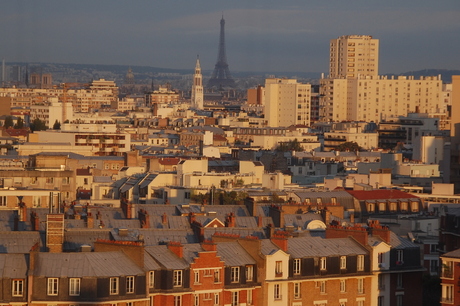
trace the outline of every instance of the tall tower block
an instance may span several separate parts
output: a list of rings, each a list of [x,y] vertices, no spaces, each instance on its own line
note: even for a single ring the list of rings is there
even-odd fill
[[[330,61],[329,78],[355,78],[359,75],[364,76],[378,76],[379,48],[379,40],[367,35],[346,35],[330,41]]]
[[[232,77],[229,70],[226,56],[225,39],[225,21],[222,15],[220,23],[220,31],[219,48],[217,61],[211,78],[208,82],[207,86],[208,88],[215,87],[219,88],[222,87],[235,87],[235,82]]]
[[[197,57],[196,65],[194,74],[193,81],[191,96],[191,103],[193,108],[198,109],[203,109],[203,93],[202,76],[199,58]]]

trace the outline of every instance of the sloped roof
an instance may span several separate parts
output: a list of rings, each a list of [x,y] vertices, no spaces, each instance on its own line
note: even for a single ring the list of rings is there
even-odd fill
[[[86,230],[80,230],[82,229],[74,230],[69,230],[67,229],[64,233],[64,238],[63,249],[67,251],[77,251],[83,245],[89,245],[94,249],[94,242],[100,239],[106,240],[110,240],[110,229]]]
[[[28,265],[28,254],[0,254],[0,276],[3,278],[9,278],[13,279],[15,278],[24,279],[27,277]]]
[[[249,264],[256,264],[255,260],[247,253],[241,245],[236,242],[218,242],[217,245],[217,253],[225,263],[226,266],[243,266]]]
[[[380,189],[376,190],[372,190],[368,191],[364,190],[352,190],[346,191],[354,197],[359,200],[368,200],[391,199],[420,199],[416,196],[399,190],[393,189]]]
[[[214,234],[216,233],[233,234],[238,235],[241,237],[252,236],[257,237],[260,239],[266,238],[266,234],[264,230],[260,228],[252,228],[254,229],[249,228],[227,227],[218,227],[216,228],[210,227],[204,229],[204,238],[207,239],[211,239]]]
[[[28,253],[33,246],[37,243],[42,244],[40,233],[36,231],[9,231],[7,232],[0,232],[0,253]]]
[[[326,239],[315,237],[301,237],[297,238],[288,238],[288,253],[294,258],[312,257],[329,256],[352,255],[363,255],[368,254],[368,251],[356,241],[350,238],[336,238]]]
[[[418,248],[420,247],[409,240],[405,238],[401,237],[397,235],[393,232],[390,232],[390,243],[389,243],[392,248],[397,249],[414,248]]]
[[[158,244],[172,241],[179,242],[183,244],[194,243],[198,243],[199,240],[191,229],[184,230],[172,229],[138,229],[137,232],[142,235],[144,240],[144,244],[147,246],[160,245]]]
[[[162,266],[167,269],[187,269],[189,266],[187,262],[182,258],[180,258],[170,251],[166,245],[159,245],[155,246],[151,246],[145,247],[145,251],[153,258]]]
[[[37,263],[33,272],[34,276],[59,277],[106,277],[128,275],[141,275],[145,272],[121,251],[119,252],[89,252],[67,253],[39,253]]]

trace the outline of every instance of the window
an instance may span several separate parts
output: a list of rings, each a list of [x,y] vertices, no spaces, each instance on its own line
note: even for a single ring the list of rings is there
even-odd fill
[[[195,284],[199,284],[200,282],[200,276],[199,271],[194,271],[194,282]]]
[[[0,206],[7,206],[7,197],[5,196],[0,196]]]
[[[214,305],[219,305],[219,302],[220,298],[219,293],[214,293]]]
[[[326,257],[321,257],[320,260],[320,269],[322,270],[326,270]]]
[[[358,255],[357,258],[357,270],[359,271],[363,271],[364,269],[364,255]]]
[[[110,295],[114,295],[118,294],[119,290],[119,278],[115,277],[111,277],[113,278],[110,278]]]
[[[239,267],[231,267],[231,281],[232,283],[239,282]]]
[[[233,292],[232,291],[231,298],[231,305],[234,306],[238,306],[239,304],[239,292],[237,291]]]
[[[182,296],[174,296],[174,306],[182,306]]]
[[[219,283],[220,281],[220,270],[214,270],[214,281],[215,283]]]
[[[149,271],[148,280],[148,284],[149,288],[154,288],[154,271]]]
[[[274,299],[277,300],[281,300],[281,285],[279,284],[275,284],[274,287]]]
[[[246,281],[253,281],[254,269],[253,265],[250,265],[246,266]]]
[[[134,276],[127,276],[126,279],[126,293],[134,293]]]
[[[378,305],[376,306],[384,306],[384,296],[378,296]]]
[[[182,270],[174,270],[173,273],[173,285],[174,287],[178,287],[182,286]]]
[[[454,266],[452,261],[443,261],[442,268],[442,277],[447,278],[452,278],[453,276],[453,268]]]
[[[397,289],[402,289],[403,287],[403,275],[402,273],[398,273],[397,276],[397,280],[396,285]]]
[[[378,263],[380,264],[384,263],[384,254],[385,253],[381,252],[379,253],[378,254]]]
[[[69,281],[69,295],[72,296],[79,296],[80,294],[80,278],[70,278]]]
[[[346,269],[346,263],[347,259],[346,256],[341,256],[340,259],[340,269]]]
[[[359,294],[363,294],[364,292],[364,279],[360,278],[358,280],[357,290]]]
[[[22,279],[17,279],[12,281],[12,296],[15,297],[19,297],[23,296],[24,292],[24,280]]]
[[[46,184],[53,184],[54,182],[54,177],[47,177],[46,180]]]
[[[403,260],[404,258],[403,254],[403,250],[397,250],[397,265],[399,265],[403,264]]]
[[[294,284],[294,299],[300,299],[301,297],[301,283],[297,282],[295,283]]]
[[[275,266],[275,272],[276,276],[281,276],[282,274],[282,261],[276,261]]]
[[[396,306],[403,306],[403,295],[396,295]]]
[[[70,177],[65,177],[63,178],[62,179],[62,184],[70,184]]]
[[[326,281],[320,281],[319,283],[320,293],[324,294],[325,292],[326,294]]]
[[[378,288],[379,290],[383,290],[385,289],[384,280],[384,276],[383,274],[379,274],[378,277]]]
[[[31,177],[31,184],[37,184],[38,178],[36,177]]]
[[[293,271],[294,275],[300,275],[301,273],[301,259],[294,259]]]
[[[33,207],[40,207],[41,205],[41,196],[33,196]]]
[[[48,280],[47,285],[48,283],[47,290],[47,295],[51,296],[55,296],[58,295],[58,283],[59,279],[57,278],[48,278]]]
[[[194,296],[194,306],[199,306],[200,303],[198,302],[200,302],[199,297],[198,293],[197,295],[196,293]]]
[[[453,294],[454,286],[452,285],[442,285],[442,295],[441,302],[444,303],[453,303]]]
[[[364,300],[357,300],[357,306],[364,306]]]
[[[340,281],[340,292],[342,292],[342,293],[346,292],[346,280],[342,279]]]
[[[252,289],[248,289],[250,290],[247,290],[247,304],[249,305],[253,304],[253,293]]]

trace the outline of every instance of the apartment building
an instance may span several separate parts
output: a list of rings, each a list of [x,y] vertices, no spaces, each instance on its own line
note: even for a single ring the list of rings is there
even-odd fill
[[[275,79],[266,79],[265,86],[265,117],[269,127],[287,127],[293,125],[310,125],[311,89],[311,85],[298,83],[296,79]]]
[[[330,41],[330,65],[329,72],[330,78],[355,78],[360,75],[365,76],[378,76],[379,52],[379,40],[367,35],[346,35]]]

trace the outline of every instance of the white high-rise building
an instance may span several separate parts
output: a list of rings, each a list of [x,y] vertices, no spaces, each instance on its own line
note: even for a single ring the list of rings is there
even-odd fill
[[[285,79],[273,78],[265,80],[265,117],[269,127],[287,127],[293,125],[310,125],[311,84],[304,84],[298,83],[296,79]]]
[[[194,76],[193,78],[193,82],[191,96],[191,103],[193,108],[198,109],[203,109],[203,103],[204,97],[202,81],[202,76],[199,58],[197,58]]]
[[[355,78],[359,76],[378,76],[379,48],[379,40],[367,35],[346,35],[330,41],[330,61],[329,78]]]

